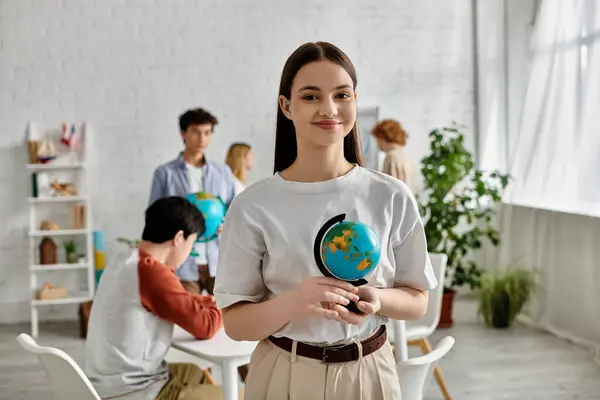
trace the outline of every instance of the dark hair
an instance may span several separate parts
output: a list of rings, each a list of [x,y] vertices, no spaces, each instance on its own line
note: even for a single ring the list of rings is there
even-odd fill
[[[181,132],[185,132],[190,125],[207,124],[211,124],[213,127],[218,124],[218,120],[211,114],[207,111],[201,108],[188,110],[179,117],[179,126]]]
[[[357,83],[357,79],[355,69],[352,63],[345,53],[331,43],[319,42],[304,43],[290,55],[283,68],[278,94],[290,99],[292,83],[297,73],[304,65],[317,61],[328,60],[342,67],[351,77],[355,90]],[[278,105],[275,145],[274,164],[274,173],[283,171],[293,163],[297,156],[297,142],[293,122],[286,117]],[[344,156],[348,162],[363,166],[357,123],[344,139]]]
[[[163,243],[173,239],[178,231],[183,231],[183,235],[187,239],[191,234],[196,233],[199,235],[203,234],[205,230],[205,221],[200,211],[190,202],[186,199],[182,197],[171,196],[158,199],[151,204],[145,211],[145,226],[142,235],[142,239],[154,243]]]

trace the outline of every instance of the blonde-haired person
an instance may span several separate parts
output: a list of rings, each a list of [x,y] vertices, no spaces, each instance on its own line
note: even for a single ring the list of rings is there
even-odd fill
[[[387,119],[379,122],[373,127],[371,133],[377,140],[380,150],[386,153],[381,172],[402,180],[414,194],[418,189],[413,166],[410,159],[404,150],[408,135],[399,122],[391,119]]]
[[[251,145],[244,143],[233,143],[228,150],[226,158],[226,163],[231,169],[235,178],[235,193],[236,195],[245,189],[246,183],[246,175],[248,170],[252,169],[254,161]]]

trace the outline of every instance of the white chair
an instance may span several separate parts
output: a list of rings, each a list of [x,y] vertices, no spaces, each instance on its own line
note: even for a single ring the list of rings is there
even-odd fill
[[[22,332],[17,338],[17,340],[23,348],[35,354],[41,362],[45,369],[51,381],[55,400],[101,400],[85,374],[77,364],[68,354],[58,348],[39,346],[32,337]]]
[[[451,336],[446,336],[440,341],[435,349],[424,355],[406,360],[397,364],[398,371],[402,396],[402,400],[423,400],[423,395],[424,387],[432,367],[436,363],[449,352],[456,340]]]
[[[439,253],[429,253],[430,258],[435,277],[438,281],[438,285],[429,294],[428,308],[425,315],[420,319],[416,321],[406,321],[404,328],[401,321],[391,320],[389,326],[392,334],[390,336],[394,343],[399,340],[404,336],[403,340],[410,346],[419,346],[424,354],[430,353],[432,350],[428,338],[436,329],[440,318],[443,293],[447,262],[447,255]],[[434,369],[434,375],[443,395],[445,400],[452,400],[444,378],[440,368],[436,366]],[[397,360],[404,361],[407,357],[402,357]]]

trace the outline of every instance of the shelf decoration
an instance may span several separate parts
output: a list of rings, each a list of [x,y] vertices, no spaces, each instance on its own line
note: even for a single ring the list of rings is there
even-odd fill
[[[39,144],[37,150],[36,158],[38,162],[43,163],[48,163],[56,158],[56,150],[52,141],[48,138],[44,138]]]
[[[78,262],[79,260],[79,256],[77,252],[77,248],[76,244],[74,240],[64,241],[63,245],[65,252],[66,260],[68,264],[74,264]]]
[[[72,229],[85,229],[86,225],[86,208],[84,204],[76,204],[71,207],[71,219]]]
[[[40,142],[37,140],[28,140],[28,145],[29,163],[33,164],[38,163],[37,155]]]
[[[42,288],[37,291],[36,296],[37,300],[51,300],[65,298],[67,297],[67,291],[65,287],[59,286],[54,286],[47,282],[42,286]]]
[[[50,220],[42,220],[40,224],[40,230],[60,230],[60,229],[59,225],[55,222]]]
[[[58,257],[57,246],[54,241],[50,238],[44,237],[41,242],[39,246],[39,260],[40,264],[45,265],[53,265],[58,263]]]
[[[52,179],[49,184],[52,191],[52,196],[77,196],[77,191],[75,187],[72,183],[61,183],[56,179]]]

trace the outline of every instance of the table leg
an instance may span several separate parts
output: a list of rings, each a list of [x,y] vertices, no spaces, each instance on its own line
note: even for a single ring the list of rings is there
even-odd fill
[[[397,362],[400,362],[408,360],[408,348],[406,334],[406,327],[404,319],[399,321],[395,321],[394,327],[395,333],[394,337],[394,341],[396,352]]]
[[[221,364],[222,374],[222,388],[223,392],[224,400],[238,400],[238,376],[237,367],[236,363],[231,362],[227,360],[223,360]]]

